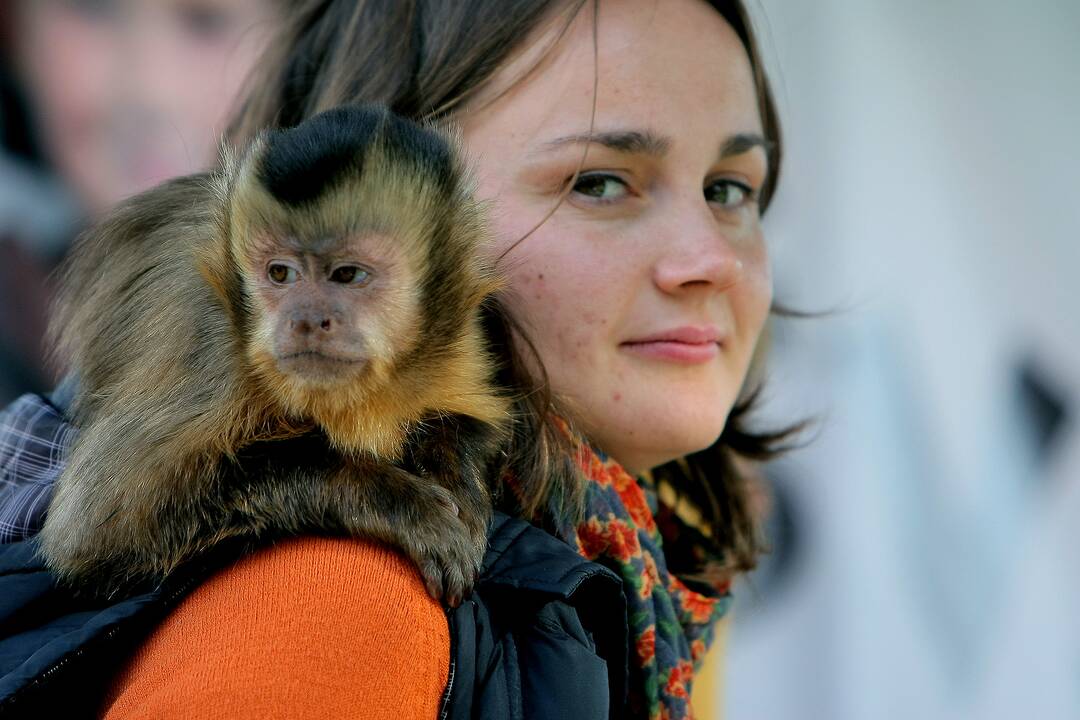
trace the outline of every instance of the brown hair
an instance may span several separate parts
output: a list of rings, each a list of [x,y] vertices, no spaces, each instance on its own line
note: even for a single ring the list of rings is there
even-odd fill
[[[292,126],[320,111],[345,103],[379,102],[398,114],[415,119],[442,119],[475,95],[537,29],[551,20],[568,24],[589,0],[298,0],[287,13],[285,21],[253,78],[252,88],[228,134],[233,142],[245,142],[263,128]],[[500,493],[506,503],[530,518],[554,503],[573,513],[581,510],[583,486],[568,454],[564,436],[552,419],[554,405],[545,379],[528,372],[522,351],[537,357],[526,336],[496,300],[486,312],[486,325],[494,350],[502,362],[498,380],[516,396],[514,436],[494,477],[514,476],[515,493]],[[671,486],[700,512],[713,551],[724,556],[729,570],[752,569],[762,546],[747,479],[738,469],[738,457],[761,459],[772,457],[791,430],[757,435],[744,427],[756,393],[734,406],[721,437],[712,447],[655,470],[654,478]],[[759,200],[762,212],[767,208],[777,182],[781,149],[778,117],[749,19],[741,0],[711,0],[710,4],[728,21],[744,44],[753,68],[764,135],[770,143],[769,174]],[[669,558],[673,568],[692,569],[692,562]]]

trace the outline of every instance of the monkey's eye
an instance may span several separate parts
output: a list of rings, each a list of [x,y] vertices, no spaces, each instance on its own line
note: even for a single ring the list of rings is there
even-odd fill
[[[297,273],[295,269],[287,265],[280,263],[271,263],[267,269],[267,274],[270,280],[277,284],[287,284],[295,282],[297,278]]]
[[[330,281],[343,284],[361,285],[366,283],[370,277],[370,273],[362,267],[351,265],[346,265],[335,268],[331,273]]]

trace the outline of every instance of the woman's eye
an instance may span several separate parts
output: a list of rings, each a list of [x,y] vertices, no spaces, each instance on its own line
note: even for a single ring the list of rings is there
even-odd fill
[[[267,274],[270,280],[277,284],[289,284],[295,282],[297,278],[297,273],[295,269],[287,265],[279,263],[271,263],[267,269]]]
[[[619,177],[607,174],[592,174],[579,176],[573,187],[573,192],[603,202],[615,201],[627,195],[629,191],[627,184]]]
[[[370,272],[360,267],[348,265],[336,268],[331,272],[330,281],[343,284],[362,285],[370,278]]]
[[[708,202],[718,204],[726,208],[738,208],[756,199],[751,188],[741,183],[730,180],[721,180],[712,183],[706,187],[705,194]]]

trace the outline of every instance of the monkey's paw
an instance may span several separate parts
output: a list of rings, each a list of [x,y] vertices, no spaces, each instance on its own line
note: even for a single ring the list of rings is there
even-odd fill
[[[459,517],[458,505],[448,491],[436,485],[427,487],[430,496],[417,499],[422,506],[418,508],[412,527],[407,530],[399,545],[417,566],[424,580],[425,586],[430,595],[452,607],[457,607],[474,583],[483,558],[483,547],[478,547],[473,533]]]

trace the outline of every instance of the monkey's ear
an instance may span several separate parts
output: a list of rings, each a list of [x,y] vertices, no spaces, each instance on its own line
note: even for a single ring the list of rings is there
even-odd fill
[[[247,197],[253,193],[258,194],[257,182],[253,182],[253,174],[257,171],[258,161],[267,143],[267,133],[265,130],[244,148],[237,148],[227,143],[223,143],[220,149],[220,162],[218,171],[214,175],[213,185],[217,197],[228,214],[238,196],[244,196],[240,204],[249,203],[254,199]]]
[[[228,175],[234,173],[238,162],[238,154],[234,146],[225,139],[223,139],[219,146],[219,170],[224,174]]]
[[[220,169],[223,178],[230,187],[243,183],[245,178],[253,172],[256,159],[262,154],[267,142],[268,131],[264,131],[244,148],[239,149],[227,143],[222,144],[220,152]]]
[[[458,179],[457,187],[461,195],[459,201],[471,206],[488,208],[488,203],[477,200],[474,196],[478,185],[475,169],[464,152],[463,129],[458,119],[448,116],[438,118],[428,118],[423,120],[421,125],[424,129],[438,134],[446,143],[450,150],[451,162]]]
[[[222,138],[218,152],[218,164],[212,176],[212,184],[215,195],[224,206],[227,201],[229,189],[236,174],[239,161],[236,149],[230,144],[226,138]]]

